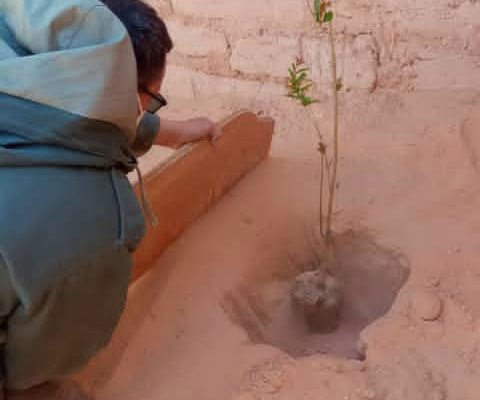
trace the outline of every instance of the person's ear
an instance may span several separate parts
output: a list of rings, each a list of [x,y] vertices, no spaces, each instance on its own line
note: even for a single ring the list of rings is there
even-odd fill
[[[159,93],[161,89],[165,76],[166,72],[166,68],[164,68],[162,72],[158,77],[157,79],[151,81],[147,87],[150,92],[155,93]]]

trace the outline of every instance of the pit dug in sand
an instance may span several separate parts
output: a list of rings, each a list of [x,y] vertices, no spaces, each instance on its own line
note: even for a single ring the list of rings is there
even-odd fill
[[[398,293],[409,277],[409,264],[405,257],[394,250],[381,247],[368,235],[350,231],[335,238],[335,253],[339,269],[335,273],[342,287],[342,303],[338,325],[327,333],[314,333],[306,322],[305,317],[292,300],[292,291],[298,283],[297,276],[306,271],[313,271],[315,263],[300,263],[290,262],[269,270],[256,270],[235,290],[225,295],[224,308],[232,320],[243,328],[253,342],[268,344],[281,349],[294,357],[301,357],[316,354],[329,354],[352,359],[365,359],[366,347],[359,341],[361,331],[388,312],[393,304]],[[320,268],[326,267],[320,263]]]

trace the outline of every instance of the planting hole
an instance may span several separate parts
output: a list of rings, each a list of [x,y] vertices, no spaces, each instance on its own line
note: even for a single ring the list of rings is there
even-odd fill
[[[343,303],[338,326],[335,330],[328,333],[314,333],[308,327],[304,316],[292,303],[291,295],[296,277],[304,271],[313,270],[313,263],[285,267],[280,266],[273,270],[256,273],[232,292],[227,293],[224,303],[224,308],[232,320],[246,331],[250,339],[256,343],[265,343],[281,349],[294,357],[301,357],[316,354],[330,354],[352,359],[363,359],[365,353],[359,341],[361,331],[389,311],[399,291],[408,279],[409,269],[407,260],[400,253],[380,246],[368,235],[350,231],[335,238],[335,255],[339,268],[338,277],[343,287]],[[323,263],[320,268],[326,268]]]

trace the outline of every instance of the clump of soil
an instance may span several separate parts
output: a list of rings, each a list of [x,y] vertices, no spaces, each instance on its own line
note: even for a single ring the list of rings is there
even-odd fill
[[[292,304],[297,313],[303,316],[310,331],[320,333],[327,333],[335,331],[339,327],[343,300],[343,295],[342,286],[339,280],[333,275],[324,269],[319,267],[319,269],[304,272],[295,278],[291,292]]]
[[[379,246],[369,235],[351,231],[337,237],[335,241],[335,262],[338,267],[334,278],[325,263],[319,265],[317,260],[294,268],[290,266],[278,265],[276,270],[267,271],[271,279],[265,279],[266,271],[262,271],[263,277],[259,279],[251,277],[234,291],[226,294],[224,308],[233,321],[244,329],[254,343],[265,343],[279,348],[295,357],[307,356],[318,353],[335,355],[352,359],[364,359],[366,350],[359,341],[361,331],[389,311],[399,291],[406,282],[409,275],[408,261],[399,252]]]

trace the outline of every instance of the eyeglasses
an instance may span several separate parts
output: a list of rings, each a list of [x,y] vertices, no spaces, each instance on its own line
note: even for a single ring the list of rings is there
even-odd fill
[[[146,110],[150,113],[154,114],[164,107],[167,106],[168,102],[167,101],[161,94],[157,93],[153,93],[146,88],[144,87],[140,87],[140,90],[144,92],[146,94],[150,96],[151,100],[149,105]]]

